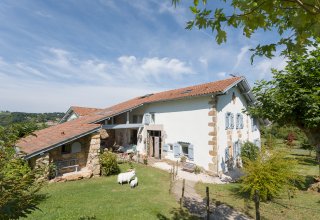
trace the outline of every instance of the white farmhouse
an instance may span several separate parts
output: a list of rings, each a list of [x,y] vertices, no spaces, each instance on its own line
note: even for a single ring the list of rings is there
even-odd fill
[[[206,170],[213,175],[217,175],[237,165],[242,143],[249,140],[260,146],[260,135],[258,122],[244,111],[254,100],[246,79],[242,77],[233,77],[228,79],[152,94],[141,96],[105,109],[92,109],[80,117],[69,109],[61,124],[38,131],[34,135],[20,140],[16,147],[26,153],[26,157],[32,165],[44,160],[48,162],[57,164],[61,171],[68,172],[76,166],[76,170],[87,169],[91,170],[93,175],[99,175],[98,153],[101,149],[106,148],[114,150],[130,151],[140,155],[160,159],[178,160],[182,157]]]

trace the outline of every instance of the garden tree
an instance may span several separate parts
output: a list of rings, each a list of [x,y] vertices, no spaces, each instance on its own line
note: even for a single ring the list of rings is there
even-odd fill
[[[320,1],[316,0],[233,0],[229,1],[225,0],[200,0],[200,5],[198,0],[194,0],[190,10],[194,15],[194,19],[186,23],[186,29],[191,29],[194,27],[201,29],[210,29],[215,37],[216,42],[220,44],[227,41],[227,35],[226,28],[242,29],[244,37],[250,38],[253,34],[259,30],[268,31],[273,31],[278,33],[279,40],[268,44],[262,45],[258,44],[252,51],[254,52],[251,58],[251,63],[255,55],[271,58],[276,50],[280,49],[282,55],[288,55],[292,53],[302,54],[309,47],[314,44],[314,40],[320,36]],[[175,6],[182,0],[172,0],[172,2]]]
[[[243,169],[245,174],[242,178],[240,192],[251,198],[253,198],[256,191],[258,191],[260,199],[263,201],[271,200],[278,195],[285,189],[292,189],[299,179],[299,177],[293,168],[296,164],[296,161],[292,159],[286,158],[284,153],[278,152],[266,151],[262,150],[257,156],[256,160],[247,160]]]
[[[278,123],[280,126],[285,125],[293,125],[299,127],[306,135],[311,145],[316,146],[317,150],[317,156],[319,163],[319,176],[320,174],[320,47],[318,47],[312,51],[308,52],[303,55],[291,55],[290,60],[284,70],[278,71],[273,69],[273,79],[269,81],[264,80],[257,82],[253,90],[256,100],[255,105],[249,108],[249,112],[253,115]]]
[[[0,127],[0,219],[17,219],[24,216],[37,208],[38,203],[45,197],[38,192],[42,185],[42,182],[38,180],[42,173],[42,170],[37,168],[32,170],[24,159],[16,155],[14,148],[14,144],[16,140],[34,131],[38,127],[30,122],[25,124],[14,124],[7,127]]]

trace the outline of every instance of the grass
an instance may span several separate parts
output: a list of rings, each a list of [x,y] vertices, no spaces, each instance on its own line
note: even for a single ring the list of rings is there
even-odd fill
[[[179,218],[179,215],[188,215],[188,213],[178,209],[178,204],[173,197],[168,193],[169,187],[169,174],[163,171],[150,167],[138,164],[133,164],[136,170],[137,175],[139,179],[139,186],[132,190],[127,183],[121,186],[116,180],[117,176],[93,178],[92,179],[61,183],[56,183],[50,184],[41,191],[49,196],[44,202],[40,203],[40,209],[30,214],[27,219],[40,219],[44,220],[49,219],[167,219],[175,217]],[[130,166],[127,164],[122,164],[120,169],[125,170]]]
[[[260,203],[260,210],[262,219],[290,219],[294,220],[303,219],[319,219],[320,213],[320,193],[306,191],[311,181],[312,177],[318,174],[318,167],[316,162],[314,153],[309,157],[309,151],[301,149],[286,149],[289,157],[294,157],[298,162],[298,171],[304,178],[304,182],[302,187],[300,190],[296,190],[294,196],[289,201],[289,197],[287,193],[282,194],[275,201],[267,203]],[[246,207],[244,199],[240,198],[236,193],[241,184],[235,183],[221,185],[197,183],[196,190],[203,196],[205,196],[205,186],[209,186],[211,201],[218,204],[223,203],[228,205],[244,213],[246,213],[253,218],[255,215],[254,203],[250,201]]]

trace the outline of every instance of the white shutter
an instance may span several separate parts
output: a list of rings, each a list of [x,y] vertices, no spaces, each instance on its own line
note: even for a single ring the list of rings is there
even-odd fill
[[[191,144],[189,144],[188,149],[188,156],[189,160],[193,161],[194,159],[194,146]]]
[[[176,142],[173,146],[174,156],[176,158],[180,157],[180,153],[181,145],[177,143]]]

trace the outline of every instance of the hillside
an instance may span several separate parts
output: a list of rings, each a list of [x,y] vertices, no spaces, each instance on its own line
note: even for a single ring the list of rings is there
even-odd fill
[[[62,117],[63,117],[65,113],[60,112],[46,113],[30,113],[18,112],[0,111],[0,126],[6,126],[13,123],[27,122],[32,121],[38,123],[45,123],[49,125],[59,122]]]

